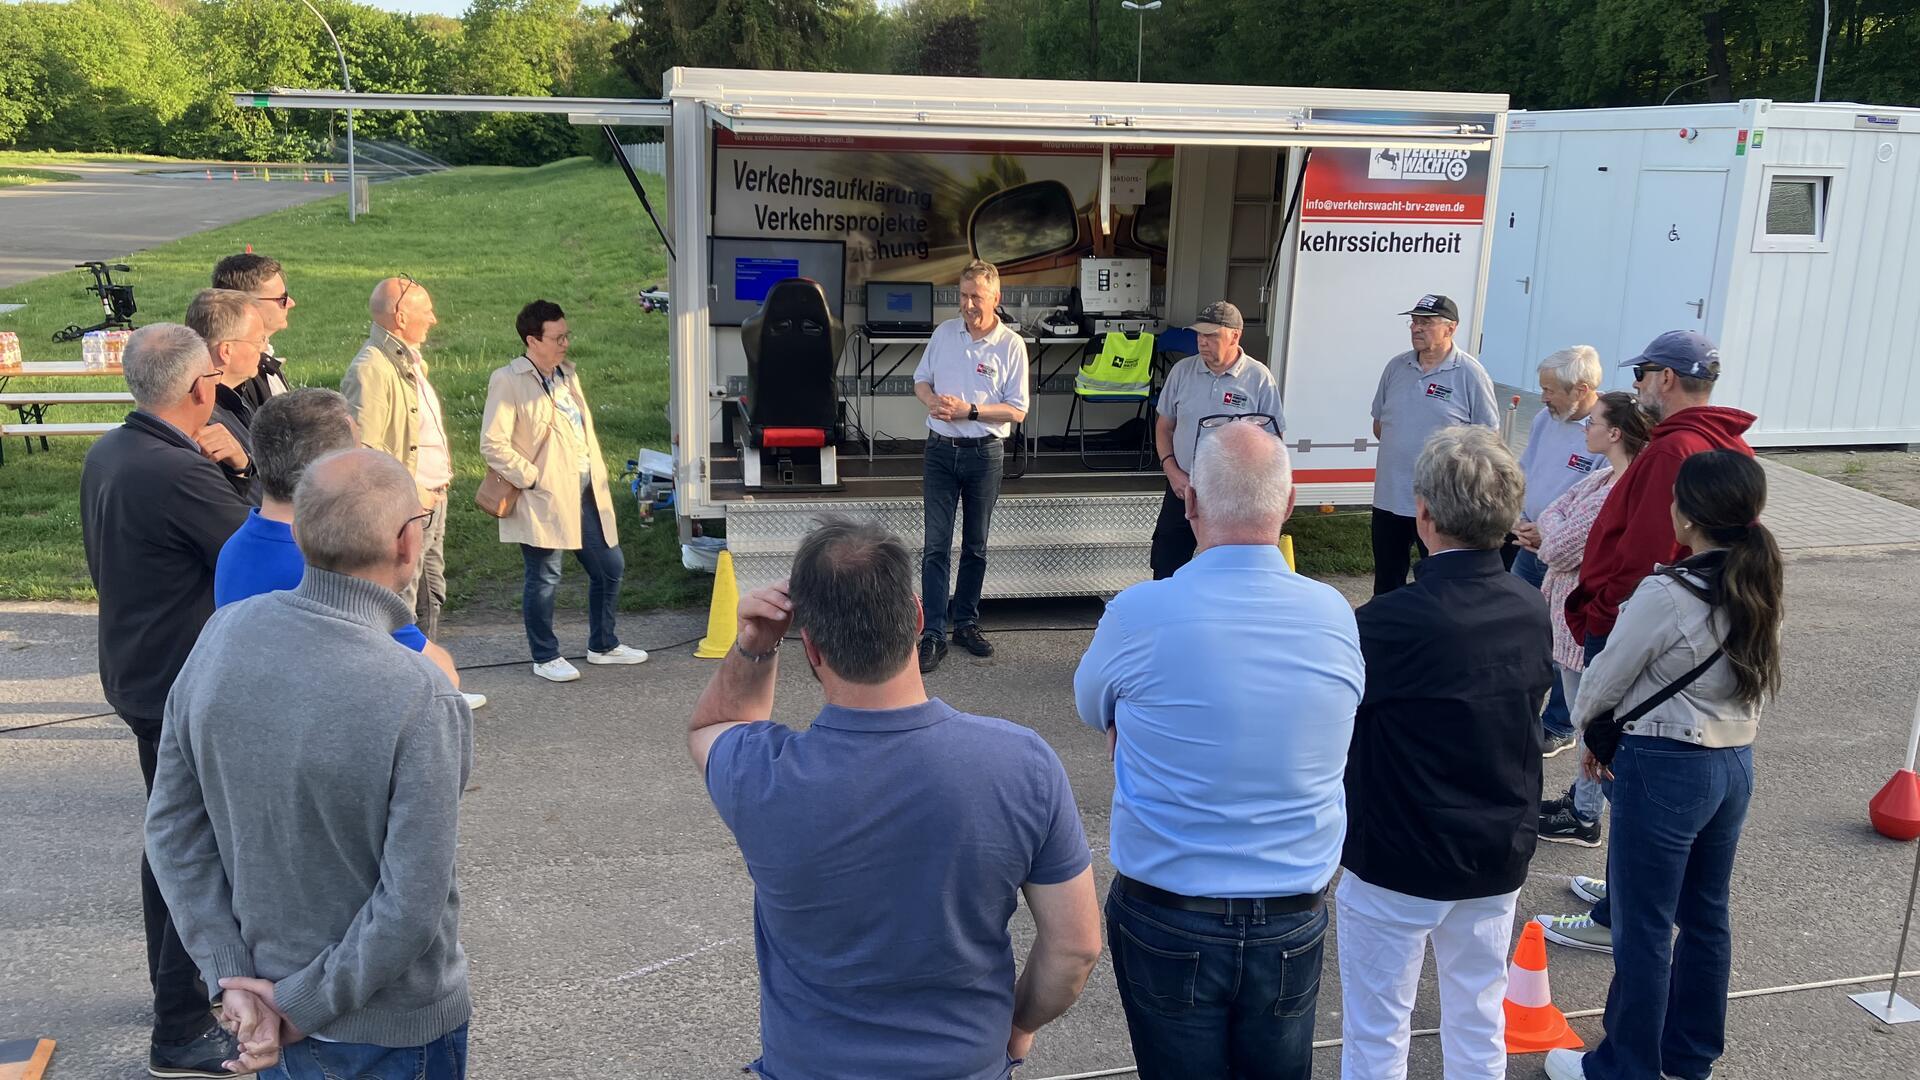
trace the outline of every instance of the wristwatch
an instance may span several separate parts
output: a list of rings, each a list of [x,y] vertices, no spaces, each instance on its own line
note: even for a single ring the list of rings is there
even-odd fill
[[[977,421],[979,416],[978,404],[971,404],[969,408],[968,419],[971,421]]]

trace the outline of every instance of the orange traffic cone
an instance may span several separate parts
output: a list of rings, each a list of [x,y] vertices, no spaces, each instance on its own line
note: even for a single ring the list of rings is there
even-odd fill
[[[1581,1049],[1585,1044],[1570,1027],[1561,1011],[1552,1004],[1547,969],[1547,957],[1543,929],[1538,922],[1529,920],[1516,947],[1509,974],[1509,983],[1504,1005],[1507,1050],[1509,1054],[1537,1053],[1556,1048]]]

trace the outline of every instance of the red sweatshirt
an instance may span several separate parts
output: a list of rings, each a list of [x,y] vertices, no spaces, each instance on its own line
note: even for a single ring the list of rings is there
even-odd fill
[[[1651,441],[1615,483],[1588,535],[1578,584],[1565,603],[1566,622],[1576,641],[1611,633],[1619,606],[1658,563],[1673,563],[1690,553],[1675,542],[1670,512],[1675,480],[1682,462],[1690,455],[1716,449],[1731,449],[1752,457],[1752,450],[1741,437],[1757,418],[1752,414],[1725,406],[1700,406],[1684,409],[1660,422],[1653,430]]]

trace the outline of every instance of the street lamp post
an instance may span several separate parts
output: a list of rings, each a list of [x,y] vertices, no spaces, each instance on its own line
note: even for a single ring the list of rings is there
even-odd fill
[[[1121,0],[1123,9],[1135,12],[1138,17],[1136,60],[1136,81],[1141,81],[1143,68],[1144,16],[1146,12],[1159,10],[1162,6],[1162,0],[1152,0],[1146,3],[1139,3],[1134,0]]]
[[[346,109],[346,120],[349,184],[349,222],[357,221],[357,173],[355,157],[353,108]],[[309,0],[300,1],[321,21],[334,45],[341,66],[344,90],[348,95],[352,93],[349,70],[343,49],[330,23]]]
[[[1830,32],[1830,0],[1823,2],[1823,12],[1822,33],[1816,77],[1816,84],[1813,98],[1814,102],[1820,102],[1822,99],[1828,37]]]

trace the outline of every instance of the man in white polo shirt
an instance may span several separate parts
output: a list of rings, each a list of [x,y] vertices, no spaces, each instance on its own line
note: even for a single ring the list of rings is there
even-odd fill
[[[915,394],[928,410],[923,482],[925,541],[922,562],[923,633],[917,650],[920,672],[933,671],[949,651],[945,635],[951,625],[953,640],[977,657],[992,656],[993,648],[978,627],[978,609],[986,568],[987,537],[1002,474],[1003,441],[1026,414],[1028,357],[1024,340],[998,320],[999,276],[995,265],[977,259],[962,271],[959,285],[961,317],[941,324],[933,334],[914,373]],[[958,575],[949,600],[951,550],[956,511],[965,508]]]
[[[1442,428],[1460,425],[1481,425],[1498,430],[1498,409],[1491,379],[1475,358],[1455,345],[1459,315],[1454,301],[1443,295],[1427,294],[1408,312],[1412,349],[1395,356],[1384,369],[1372,404],[1373,432],[1378,441],[1371,527],[1371,543],[1375,569],[1374,596],[1405,586],[1413,547],[1420,543],[1415,529],[1414,466],[1429,437]]]
[[[1269,368],[1239,347],[1245,329],[1242,313],[1233,303],[1219,301],[1207,306],[1193,325],[1200,353],[1174,364],[1159,395],[1155,423],[1156,449],[1167,483],[1151,544],[1150,563],[1154,580],[1165,579],[1193,559],[1198,542],[1186,512],[1186,497],[1202,423],[1210,418],[1254,415],[1261,426],[1276,435],[1284,434],[1285,424],[1277,382]]]

